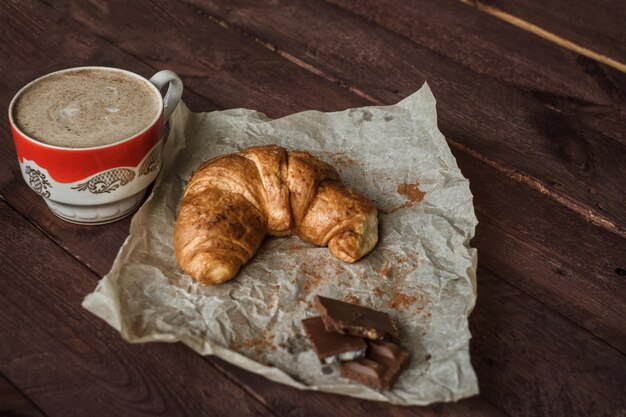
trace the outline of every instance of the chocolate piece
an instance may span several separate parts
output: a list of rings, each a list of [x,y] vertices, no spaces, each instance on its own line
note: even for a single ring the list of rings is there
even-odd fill
[[[366,358],[344,362],[340,366],[340,373],[341,377],[346,378],[369,385],[382,388],[383,386],[385,367],[378,363]]]
[[[386,371],[384,377],[386,383],[390,388],[394,384],[401,373],[408,365],[410,360],[410,354],[394,343],[382,341],[384,342],[371,342],[367,350],[368,352],[366,356],[378,363],[384,364],[386,367]]]
[[[353,380],[382,389],[389,389],[393,386],[401,372],[408,364],[410,356],[408,352],[403,350],[396,344],[389,342],[371,341],[369,344],[365,358],[345,362],[341,364],[341,376]]]
[[[339,360],[352,360],[358,358],[362,358],[365,354],[367,346],[365,342],[362,338],[354,337],[326,331],[323,321],[321,317],[315,317],[302,320],[303,327],[313,346],[314,350],[322,364],[330,364]]]
[[[350,335],[363,337],[374,340],[381,340],[387,338],[397,339],[399,332],[395,324],[391,318],[387,313],[381,312],[365,307],[344,302],[320,296],[315,296],[314,301],[314,306],[321,314],[326,330]]]

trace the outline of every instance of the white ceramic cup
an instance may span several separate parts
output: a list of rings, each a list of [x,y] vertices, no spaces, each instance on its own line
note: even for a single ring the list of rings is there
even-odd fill
[[[131,213],[141,202],[147,188],[160,172],[162,162],[161,153],[163,138],[163,127],[180,101],[183,91],[183,82],[174,72],[167,70],[158,72],[149,80],[137,74],[121,69],[105,67],[78,67],[55,72],[39,78],[26,85],[15,95],[9,107],[10,124],[23,178],[34,191],[41,195],[54,214],[67,221],[80,224],[102,224],[115,221]],[[20,130],[13,117],[13,111],[16,101],[31,85],[53,75],[82,70],[92,70],[124,73],[145,83],[159,104],[159,112],[145,128],[133,136],[105,145],[86,148],[75,148],[55,146],[34,139]],[[159,90],[169,84],[164,98]]]

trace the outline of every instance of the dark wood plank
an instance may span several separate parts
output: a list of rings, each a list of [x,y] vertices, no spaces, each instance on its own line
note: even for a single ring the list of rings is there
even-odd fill
[[[472,71],[448,58],[327,3],[304,1],[260,1],[240,0],[226,4],[220,1],[194,1],[192,5],[209,18],[219,19],[269,44],[288,58],[302,62],[305,68],[313,67],[317,72],[346,85],[363,96],[385,103],[391,103],[413,92],[427,79],[439,101],[438,111],[441,129],[451,142],[475,151],[476,156],[514,178],[523,177],[526,183],[554,198],[588,219],[626,237],[626,213],[623,209],[621,194],[626,176],[626,143],[613,140],[601,133],[583,125],[575,118],[570,118],[507,85]]]
[[[180,344],[154,344],[134,345],[123,341],[117,333],[102,321],[84,310],[80,304],[85,294],[92,290],[96,278],[92,272],[75,260],[4,203],[0,201],[0,282],[3,289],[0,295],[0,370],[49,416],[174,415],[274,415],[260,403],[219,372],[208,362]]]
[[[623,319],[626,315],[626,304],[623,299],[626,292],[626,281],[619,271],[626,267],[626,239],[604,231],[571,214],[567,209],[518,183],[500,175],[492,168],[461,152],[455,150],[454,154],[460,167],[470,180],[479,223],[473,244],[478,248],[480,265],[494,272],[512,285],[531,295],[607,342],[620,351],[626,354],[626,330]]]
[[[272,97],[274,105],[270,110],[272,117],[279,117],[298,111],[313,109],[325,111],[342,110],[353,105],[356,98],[348,91],[338,89],[331,83],[325,82],[313,74],[301,71],[299,67],[249,40],[174,3],[165,1],[124,2],[124,7],[110,7],[107,1],[75,2],[65,0],[51,3],[56,11],[62,13],[67,21],[75,20],[85,27],[85,32],[103,36],[116,46],[156,68],[166,67],[176,72],[183,78],[186,87],[199,92],[206,98],[223,108],[251,107]],[[154,36],[159,33],[159,41],[155,42]]]
[[[532,298],[508,285],[485,269],[479,267],[478,278],[479,299],[476,309],[470,317],[470,326],[473,335],[472,358],[480,381],[482,394],[514,416],[618,416],[626,410],[626,398],[623,394],[623,389],[626,384],[626,358],[595,338],[590,338],[586,332],[572,325],[559,314],[549,310]]]
[[[626,6],[622,0],[609,0],[589,2],[584,1],[553,0],[545,2],[540,2],[529,0],[470,0],[474,5],[482,9],[484,7],[491,13],[503,12],[507,14],[545,30],[585,48],[618,61],[626,68],[626,13]]]
[[[7,380],[0,374],[0,416],[5,417],[44,417],[40,410],[27,398],[19,391]]]
[[[401,35],[424,48],[434,51],[475,72],[511,86],[574,120],[622,142],[626,141],[626,116],[623,109],[626,105],[626,74],[567,50],[478,10],[472,9],[456,0],[442,0],[435,2],[424,0],[387,0],[383,3],[372,0],[356,1],[346,0],[328,0],[333,4]]]

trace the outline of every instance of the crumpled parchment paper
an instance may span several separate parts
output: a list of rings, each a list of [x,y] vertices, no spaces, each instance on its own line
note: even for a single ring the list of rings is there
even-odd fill
[[[476,301],[475,277],[477,254],[469,245],[477,223],[468,182],[461,174],[442,134],[438,131],[434,97],[426,84],[420,90],[393,106],[367,107],[332,113],[308,111],[273,120],[255,111],[240,109],[192,114],[182,103],[171,118],[162,171],[149,199],[134,216],[129,235],[110,270],[82,305],[117,329],[130,342],[182,342],[200,354],[214,354],[231,363],[281,383],[304,389],[311,389],[406,405],[421,405],[434,402],[456,400],[478,393],[477,379],[470,363],[468,317]],[[375,201],[379,209],[380,239],[372,254],[351,266],[334,258],[326,248],[317,248],[296,238],[268,238],[252,261],[230,282],[215,286],[202,287],[178,269],[173,252],[172,236],[178,204],[186,182],[199,163],[218,155],[234,152],[244,147],[275,143],[290,149],[307,150],[336,166],[344,183]],[[300,320],[317,314],[310,305],[315,293],[388,311],[400,326],[402,346],[412,353],[412,362],[391,391],[380,391],[339,377],[337,368],[322,368],[303,333]]]

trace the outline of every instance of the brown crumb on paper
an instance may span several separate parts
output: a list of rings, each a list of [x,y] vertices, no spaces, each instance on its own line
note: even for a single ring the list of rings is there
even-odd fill
[[[230,348],[236,351],[241,351],[245,350],[249,351],[252,350],[257,355],[261,355],[265,352],[269,350],[274,351],[278,348],[273,344],[265,339],[248,339],[240,343],[235,343],[231,344]]]
[[[375,287],[371,289],[371,290],[374,295],[378,297],[381,297],[385,295],[385,292],[379,288],[377,287]]]
[[[360,299],[352,294],[348,294],[343,297],[344,302],[345,301],[354,304],[360,304]]]
[[[410,202],[415,203],[419,203],[423,198],[425,194],[419,188],[418,183],[412,184],[408,184],[399,184],[397,188],[397,192],[402,195],[406,197]]]
[[[396,278],[401,278],[408,275],[416,269],[418,264],[417,259],[418,254],[416,250],[413,260],[406,256],[386,252],[383,256],[384,260],[382,266],[376,268],[377,274],[386,279],[391,277]]]
[[[402,208],[406,208],[411,207],[422,201],[425,195],[425,192],[421,191],[419,187],[419,183],[418,182],[414,183],[405,183],[397,185],[396,191],[407,199],[406,202],[396,207],[383,211],[384,213],[389,214],[394,212]]]
[[[274,308],[276,304],[278,296],[277,296],[280,292],[280,290],[281,286],[277,284],[270,287],[274,290],[270,292],[269,293],[270,297],[268,301],[267,299],[267,303],[266,308],[270,310]]]
[[[393,297],[387,304],[387,307],[393,309],[402,309],[407,308],[413,305],[417,301],[418,297],[406,294],[401,292],[397,292]]]
[[[346,268],[342,265],[339,263],[334,263],[333,265],[335,269],[335,273],[338,275],[342,274],[343,273],[346,271]]]
[[[330,158],[335,166],[339,169],[343,167],[349,167],[351,168],[360,163],[352,159],[342,152],[337,153],[325,152],[319,152],[318,154],[321,156],[326,156]]]
[[[305,262],[302,266],[301,271],[304,276],[304,281],[302,287],[305,294],[309,295],[319,286],[323,279],[322,275],[318,271],[320,270],[319,266],[311,265]]]
[[[284,246],[281,247],[281,250],[288,251],[300,251],[309,249],[312,246],[299,239],[293,239],[292,241],[288,242],[288,244]]]
[[[355,165],[355,161],[353,159],[349,158],[343,154],[336,154],[332,156],[331,157],[336,164],[346,166],[352,167]]]
[[[391,265],[388,259],[385,259],[385,263],[380,271],[380,274],[384,277],[386,278],[391,276],[391,272],[392,270]]]

